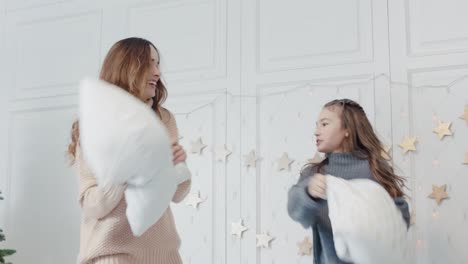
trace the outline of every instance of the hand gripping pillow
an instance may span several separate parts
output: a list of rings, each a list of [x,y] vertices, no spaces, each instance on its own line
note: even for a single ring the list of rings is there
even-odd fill
[[[118,87],[103,81],[86,79],[80,83],[80,106],[79,110],[80,128],[80,140],[83,156],[96,177],[99,187],[105,189],[115,185],[128,184],[125,195],[127,205],[126,214],[133,234],[139,236],[158,220],[167,208],[176,190],[178,184],[190,178],[191,174],[184,163],[173,166],[171,144],[166,129],[152,109],[129,93]]]
[[[372,180],[362,179],[347,180],[327,175],[327,196],[329,211],[329,217],[332,225],[335,247],[338,256],[341,260],[358,264],[403,264],[410,263],[410,252],[407,234],[407,227],[400,211],[396,206],[393,200],[384,188]]]

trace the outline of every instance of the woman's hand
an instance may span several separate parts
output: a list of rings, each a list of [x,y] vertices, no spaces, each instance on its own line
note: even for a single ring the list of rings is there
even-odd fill
[[[326,191],[327,187],[326,182],[326,176],[323,175],[319,173],[316,173],[310,180],[309,182],[307,191],[311,197],[316,198],[326,199]]]
[[[173,143],[172,147],[173,155],[173,164],[175,165],[182,162],[185,162],[187,157],[185,150],[182,147],[182,146],[177,143]]]

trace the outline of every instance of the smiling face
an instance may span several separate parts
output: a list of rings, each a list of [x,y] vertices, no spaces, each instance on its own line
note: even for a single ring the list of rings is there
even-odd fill
[[[317,150],[322,153],[341,152],[345,152],[344,142],[348,134],[347,130],[343,128],[339,109],[337,108],[325,107],[327,108],[323,108],[319,115],[318,120],[316,123],[316,128],[315,133]]]
[[[100,74],[100,79],[117,86],[128,92],[147,104],[161,117],[161,106],[167,98],[167,90],[164,84],[161,80],[161,74],[159,67],[160,56],[157,48],[150,41],[140,38],[133,37],[119,40],[111,47],[104,60]]]
[[[151,105],[153,104],[153,100],[156,95],[156,89],[158,89],[157,85],[160,79],[160,75],[161,75],[159,68],[159,55],[155,48],[154,47],[150,45],[150,59],[147,77],[147,82],[146,82],[142,92],[143,101],[144,101]]]

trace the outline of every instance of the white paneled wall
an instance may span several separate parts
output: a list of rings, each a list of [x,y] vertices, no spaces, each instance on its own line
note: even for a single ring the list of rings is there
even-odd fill
[[[467,125],[459,117],[463,112],[463,107],[468,104],[467,76],[468,46],[468,30],[464,25],[468,20],[462,12],[468,5],[466,1],[450,1],[442,2],[432,1],[389,1],[389,32],[391,43],[390,51],[392,79],[397,82],[409,83],[409,85],[394,85],[392,90],[393,122],[392,130],[394,141],[400,141],[406,133],[418,137],[418,151],[413,155],[405,156],[395,153],[394,158],[397,165],[411,178],[412,202],[416,223],[412,228],[417,247],[417,263],[467,263],[468,255],[462,246],[468,237],[467,204],[468,193],[463,189],[467,182],[468,166],[463,164],[464,154],[468,149]],[[446,184],[450,198],[438,206],[432,201],[427,199],[427,195],[431,192],[432,184]],[[443,122],[452,122],[453,137],[447,137],[440,141],[432,131],[439,120]]]
[[[11,73],[6,84],[10,87],[14,87],[14,99],[39,98],[72,94],[76,93],[76,84],[86,73],[99,71],[102,22],[102,13],[100,9],[96,9],[64,12],[57,8],[54,12],[36,14],[32,13],[25,15],[16,12],[7,16],[6,29],[6,48],[8,52],[5,58],[9,65]]]
[[[197,209],[187,206],[174,206],[173,209],[176,216],[179,233],[191,242],[182,242],[183,259],[184,263],[213,263],[224,262],[226,257],[226,247],[225,243],[226,233],[227,192],[230,188],[228,185],[226,168],[213,160],[211,146],[223,145],[226,141],[226,100],[218,100],[209,106],[188,116],[180,115],[176,117],[179,128],[181,144],[185,146],[190,146],[192,142],[201,137],[204,144],[210,146],[202,150],[202,155],[191,155],[187,162],[192,171],[194,179],[199,179],[193,181],[191,193],[199,193],[200,197],[204,200]],[[181,111],[189,111],[195,107],[211,103],[219,95],[213,94],[182,96],[173,99],[167,107]]]
[[[286,0],[99,0],[0,0],[0,143],[0,188],[7,199],[0,203],[0,227],[4,227],[8,245],[19,252],[9,259],[14,263],[74,263],[78,251],[79,219],[76,175],[67,165],[65,154],[71,122],[76,117],[78,81],[85,76],[97,76],[103,57],[114,42],[125,37],[138,36],[151,40],[161,52],[162,70],[170,95],[166,105],[176,116],[183,145],[190,151],[191,143],[200,137],[207,146],[201,155],[189,154],[188,163],[194,174],[192,193],[199,193],[204,200],[197,209],[182,203],[173,207],[182,243],[181,251],[184,263],[251,264],[312,263],[312,256],[299,256],[297,243],[312,235],[288,217],[286,209],[288,188],[297,181],[299,169],[316,153],[313,135],[316,117],[322,105],[332,99],[345,97],[357,100],[362,104],[384,143],[392,147],[391,152],[399,172],[408,177],[409,197],[415,221],[410,233],[416,248],[414,263],[468,263],[468,255],[464,247],[468,234],[467,178],[468,166],[463,164],[464,151],[468,151],[467,125],[459,117],[468,103],[468,38],[466,1],[345,0],[322,1]],[[450,197],[439,206],[428,197],[433,184],[447,184]],[[452,121],[454,135],[440,141],[432,131],[438,121]],[[405,135],[417,136],[417,152],[403,155],[397,145]],[[256,248],[256,234],[267,233],[274,237],[270,249]],[[226,144],[232,152],[226,163],[215,161],[215,148]],[[241,219],[248,229],[240,239],[231,235],[231,223]],[[277,171],[277,161],[285,151],[293,161],[290,171]],[[243,157],[254,149],[259,158],[256,168],[246,168]]]

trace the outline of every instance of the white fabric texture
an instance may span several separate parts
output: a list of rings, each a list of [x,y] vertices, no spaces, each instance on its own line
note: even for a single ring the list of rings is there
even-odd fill
[[[341,260],[358,264],[392,264],[396,263],[403,264],[409,263],[411,251],[409,247],[407,227],[400,211],[387,191],[376,182],[366,179],[345,180],[327,174],[327,195],[329,214],[332,227],[336,252]]]
[[[100,187],[106,189],[112,186],[127,183],[125,194],[127,205],[126,214],[132,231],[135,236],[140,236],[160,218],[169,205],[176,190],[178,184],[190,178],[191,174],[184,163],[180,163],[175,167],[172,162],[172,151],[167,130],[152,109],[123,89],[100,80],[84,79],[80,85],[80,104],[79,108],[80,130],[80,142],[84,158],[93,172]]]

